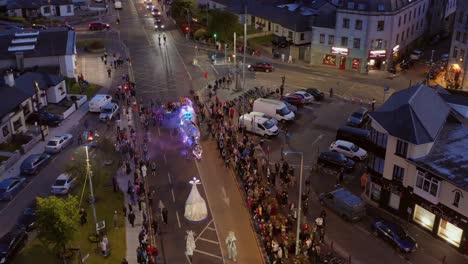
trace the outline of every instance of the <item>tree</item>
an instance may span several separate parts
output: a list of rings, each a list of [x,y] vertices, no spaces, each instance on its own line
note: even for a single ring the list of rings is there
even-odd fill
[[[208,30],[211,36],[216,33],[217,35],[217,40],[222,40],[226,42],[232,42],[233,38],[233,32],[242,32],[242,28],[236,15],[228,11],[221,9],[215,9],[210,11],[209,17],[209,21]]]
[[[37,221],[38,239],[46,246],[52,245],[54,251],[58,253],[64,253],[67,245],[73,238],[74,235],[78,228],[79,220],[78,200],[76,196],[71,195],[64,199],[54,196],[50,196],[46,198],[37,198],[38,209],[37,210]]]
[[[198,5],[195,0],[175,0],[171,6],[171,15],[177,22],[181,24],[185,23],[187,24],[189,19],[198,17],[200,13],[200,10]]]

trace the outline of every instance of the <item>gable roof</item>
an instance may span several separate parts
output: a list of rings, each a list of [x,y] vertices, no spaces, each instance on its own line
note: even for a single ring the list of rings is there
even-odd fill
[[[34,87],[36,81],[38,84],[40,89],[43,90],[47,90],[49,87],[54,86],[58,84],[64,80],[63,76],[49,74],[40,72],[28,72],[15,79],[15,86],[20,87],[26,87],[30,86]]]
[[[73,4],[71,0],[8,0],[7,4],[7,8],[8,10],[15,9],[36,9],[42,6],[49,5],[69,5]]]
[[[22,51],[24,58],[33,57],[45,57],[56,56],[71,55],[75,53],[75,48],[76,36],[74,31],[69,31],[64,28],[53,28],[39,31],[29,30],[10,30],[0,31],[0,59],[15,59],[15,51],[11,51],[12,46],[13,47],[24,45],[31,45],[32,48]],[[34,42],[25,44],[16,42],[17,40],[26,39],[29,38],[33,38]],[[32,36],[24,36],[28,34],[36,33],[38,35]]]
[[[352,0],[342,0],[342,4],[340,5],[340,9],[355,10],[359,11],[382,12],[390,12],[397,11],[417,1],[405,0],[358,0],[360,1]]]
[[[393,94],[377,111],[370,113],[370,116],[387,131],[393,136],[416,145],[433,142],[442,128],[450,112],[450,108],[444,100],[439,95],[436,91],[422,84],[417,84],[409,88]]]

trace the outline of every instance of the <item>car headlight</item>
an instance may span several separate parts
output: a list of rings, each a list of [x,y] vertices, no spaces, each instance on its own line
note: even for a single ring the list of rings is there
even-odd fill
[[[153,27],[158,28],[158,26],[156,25]]]
[[[6,258],[2,258],[0,261],[0,263],[6,263]]]
[[[246,66],[249,68],[250,68],[253,66],[251,65]]]
[[[164,28],[166,26],[162,25],[161,24],[161,28]]]
[[[410,248],[404,248],[405,251],[408,252],[410,251]]]

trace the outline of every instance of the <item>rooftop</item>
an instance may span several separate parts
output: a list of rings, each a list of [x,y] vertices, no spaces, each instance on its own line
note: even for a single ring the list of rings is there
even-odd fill
[[[430,153],[424,157],[412,160],[416,164],[420,167],[429,171],[443,178],[468,192],[468,128],[460,124],[447,124],[441,132]]]
[[[73,4],[71,0],[8,0],[7,5],[7,9],[11,10],[12,9],[23,9],[21,8],[30,9],[36,9],[42,6],[47,5],[69,5]]]
[[[422,1],[420,0],[341,0],[342,3],[339,8],[341,9],[372,12],[392,12],[397,11],[411,4]],[[335,1],[333,2],[339,3],[339,1]]]

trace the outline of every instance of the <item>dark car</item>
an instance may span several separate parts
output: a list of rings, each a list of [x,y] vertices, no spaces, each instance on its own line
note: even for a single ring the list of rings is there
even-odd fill
[[[55,126],[53,127],[59,126],[62,121],[62,119],[58,116],[48,112],[44,111],[41,111],[37,112],[32,112],[28,119],[33,122],[36,122],[44,124],[50,126]]]
[[[21,229],[23,229],[27,232],[28,232],[32,231],[35,227],[36,219],[36,209],[37,205],[38,204],[34,203],[29,207],[24,209],[22,214],[18,217],[17,223],[17,227]]]
[[[99,30],[108,29],[108,30],[110,29],[110,25],[105,23],[99,22],[95,22],[88,24],[89,31],[90,30]]]
[[[276,36],[272,41],[272,43],[273,45],[278,47],[281,48],[286,48],[289,44],[288,39],[287,41],[286,37],[282,36]]]
[[[342,168],[346,171],[350,171],[354,169],[355,162],[347,158],[342,153],[329,151],[326,151],[321,153],[318,159],[317,163],[321,165],[327,166],[339,169],[343,169]]]
[[[11,201],[16,194],[25,186],[26,179],[23,177],[12,177],[10,178],[4,179],[4,180],[0,182],[0,200],[5,201]]]
[[[47,28],[47,27],[43,25],[37,24],[33,24],[30,26],[25,28],[27,29],[42,30],[48,29]]]
[[[69,31],[73,31],[76,29],[74,27],[68,24],[62,24],[61,27],[65,28]]]
[[[347,125],[357,127],[361,127],[365,122],[368,116],[368,109],[363,107],[361,107],[350,115],[347,120]]]
[[[297,107],[301,107],[305,104],[304,99],[304,98],[298,95],[290,94],[291,95],[287,95],[280,98],[281,101],[287,102]]]
[[[312,95],[316,101],[319,101],[324,99],[325,95],[323,92],[316,88],[308,88],[303,90],[304,91]]]
[[[28,234],[24,230],[20,229],[14,229],[4,235],[0,240],[0,264],[12,263],[14,257],[25,245],[28,238]]]
[[[253,71],[257,71],[272,72],[274,69],[273,65],[271,63],[267,62],[256,62],[258,63],[248,65],[249,70]]]
[[[160,10],[156,8],[152,8],[151,12],[152,16],[156,18],[157,17],[161,16],[162,14]]]
[[[367,147],[370,142],[370,131],[365,129],[348,126],[342,126],[337,130],[336,139],[337,140],[343,140],[352,142],[357,145],[360,146]]]
[[[165,26],[161,19],[156,19],[154,22],[154,26],[155,30],[162,30],[166,27]]]
[[[374,220],[371,226],[372,232],[375,236],[381,237],[391,243],[395,248],[401,252],[408,253],[414,252],[418,248],[416,241],[410,236],[407,233],[401,226],[395,223],[386,220],[378,219],[379,220]]]
[[[38,173],[40,168],[47,164],[51,156],[47,154],[43,153],[44,154],[33,154],[27,157],[22,163],[20,167],[20,170],[22,174],[30,174],[28,175],[36,174]]]

